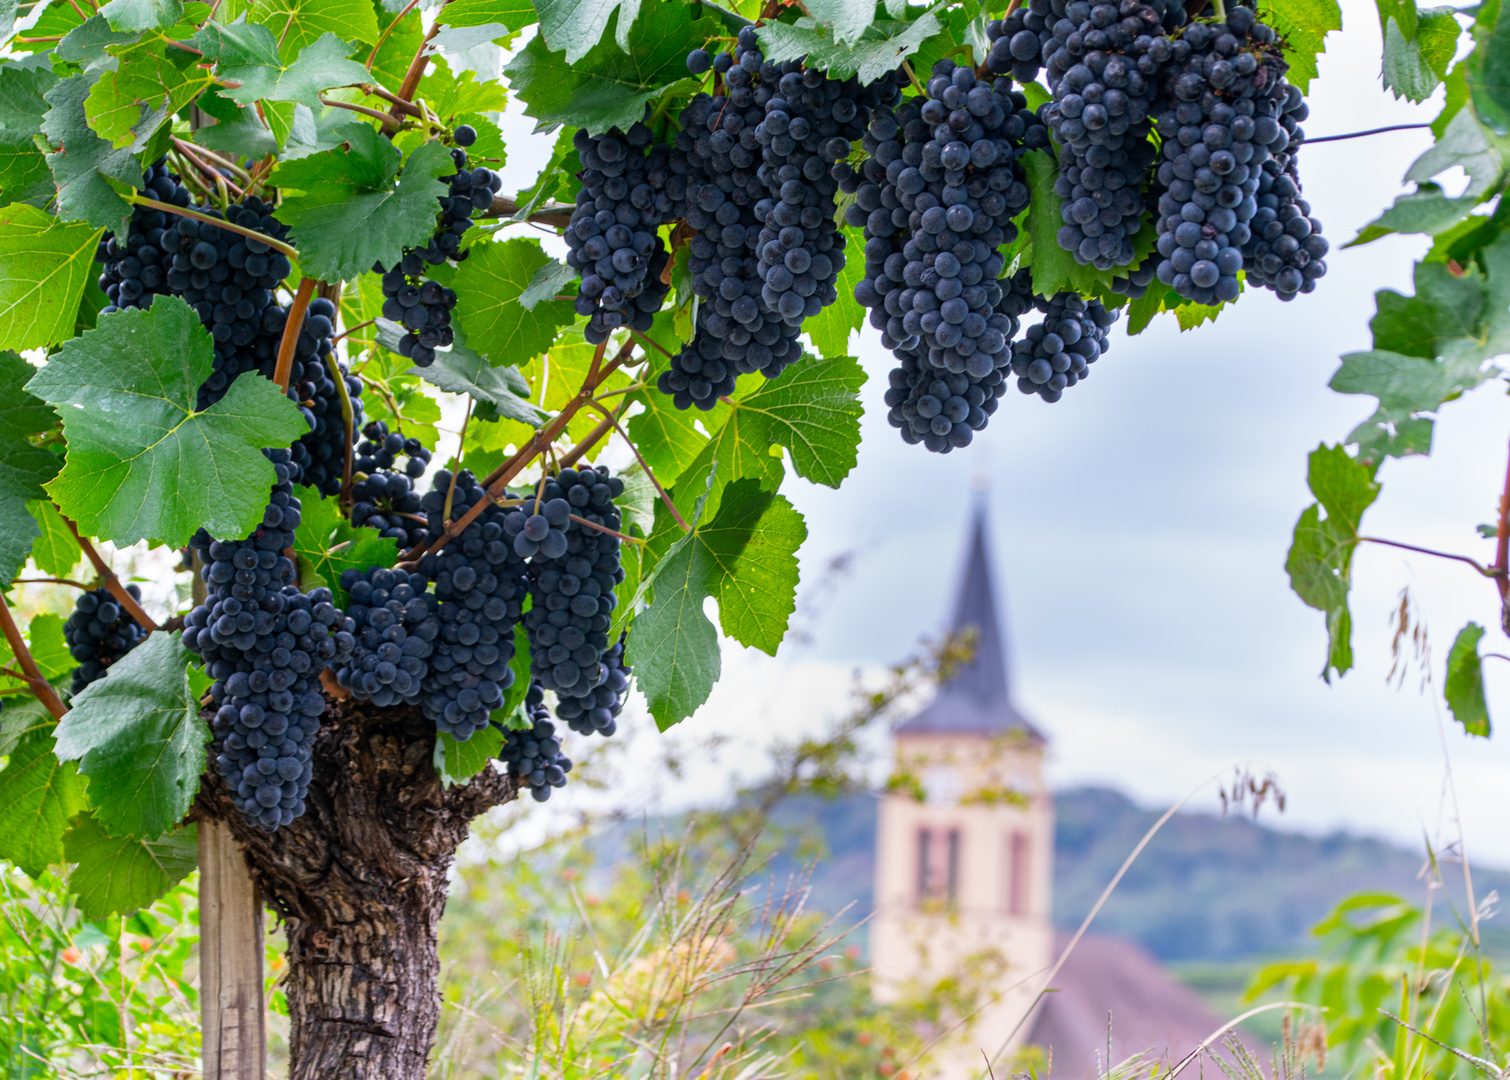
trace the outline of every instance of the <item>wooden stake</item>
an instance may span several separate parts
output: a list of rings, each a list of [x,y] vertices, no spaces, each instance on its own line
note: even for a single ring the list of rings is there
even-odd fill
[[[263,995],[264,917],[260,894],[241,849],[225,823],[203,819],[198,823],[200,954],[203,1080],[264,1080],[266,1073],[266,1030]]]

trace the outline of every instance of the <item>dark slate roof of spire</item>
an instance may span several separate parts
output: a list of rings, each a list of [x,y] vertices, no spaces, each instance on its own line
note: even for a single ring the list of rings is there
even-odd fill
[[[934,700],[921,712],[897,728],[897,734],[970,733],[997,735],[1017,730],[1040,742],[1043,737],[1011,703],[1004,637],[998,621],[983,506],[975,512],[971,540],[950,630],[953,634],[973,627],[977,632],[974,657],[940,688]]]

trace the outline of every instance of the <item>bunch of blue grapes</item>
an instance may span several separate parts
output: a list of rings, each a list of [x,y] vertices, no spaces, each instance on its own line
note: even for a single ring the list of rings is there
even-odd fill
[[[1011,371],[1018,376],[1018,388],[1025,394],[1038,394],[1046,402],[1057,402],[1065,390],[1088,376],[1088,368],[1108,347],[1107,332],[1120,315],[1117,311],[1109,311],[1096,299],[1086,300],[1073,292],[1062,292],[1047,300],[1035,299],[1035,305],[1045,314],[1042,322],[1027,329],[1022,338],[1012,345]]]
[[[609,683],[609,669],[602,659],[609,648],[607,633],[616,599],[614,588],[625,578],[620,562],[620,540],[602,529],[620,531],[621,517],[612,500],[623,493],[623,480],[609,475],[606,467],[566,468],[543,481],[537,494],[505,519],[504,525],[517,553],[530,559],[531,609],[522,620],[529,637],[532,676],[542,687],[554,691],[562,703],[574,699],[584,707],[596,707],[595,691]]]
[[[573,140],[583,166],[574,211],[564,235],[568,245],[567,263],[583,275],[575,303],[577,313],[589,317],[584,333],[588,343],[601,344],[615,330],[624,325],[642,333],[650,328],[669,288],[662,280],[670,256],[657,234],[658,227],[683,215],[687,189],[686,160],[663,144],[654,144],[651,130],[643,123],[634,123],[626,133],[617,128],[593,137],[583,127]]]
[[[438,601],[428,590],[429,581],[420,574],[374,566],[364,573],[351,568],[343,573],[340,584],[352,600],[346,612],[356,642],[349,658],[336,672],[337,683],[358,698],[380,706],[421,703],[430,669],[427,661],[432,655],[441,632]]]
[[[561,753],[561,742],[544,701],[543,688],[537,683],[532,683],[525,700],[526,714],[531,726],[525,731],[503,728],[505,738],[500,758],[521,784],[528,787],[535,802],[548,801],[552,789],[565,786],[566,775],[572,768],[572,762]]]
[[[994,42],[987,66],[1024,75],[1040,64],[1046,69],[1053,99],[1042,111],[1060,146],[1056,192],[1061,198],[1062,225],[1056,240],[1080,262],[1102,269],[1127,266],[1136,259],[1131,240],[1140,227],[1146,206],[1144,189],[1157,152],[1149,140],[1150,116],[1160,74],[1178,51],[1170,35],[1186,22],[1185,6],[1166,0],[1072,0],[1035,0],[987,29]]]
[[[104,264],[100,282],[112,302],[101,314],[127,307],[148,307],[154,295],[178,295],[193,307],[213,339],[213,371],[199,389],[197,407],[203,409],[220,400],[239,375],[254,371],[272,377],[289,309],[277,303],[275,291],[292,269],[288,259],[262,242],[211,223],[138,206],[135,211],[123,246],[117,237],[106,237],[95,257]],[[352,407],[354,430],[362,424],[362,383],[333,358],[335,305],[323,297],[309,303],[298,338],[288,391],[311,429],[293,446],[293,463],[299,468],[303,482],[329,496],[339,493],[345,460],[346,430],[337,378],[343,380]],[[223,212],[211,203],[191,207],[199,213],[282,241],[289,229],[272,216],[273,206],[250,194]],[[190,207],[189,193],[160,161],[144,172],[143,186],[157,201]]]
[[[902,408],[910,395],[918,413],[906,408],[893,418],[908,439],[940,452],[967,445],[987,421],[984,389],[979,403],[957,386],[942,400],[931,390],[964,380],[977,386],[1009,364],[1008,340],[1017,327],[999,310],[1003,258],[998,249],[1018,235],[1012,219],[1025,208],[1030,198],[1018,156],[1025,149],[1047,144],[1047,131],[1006,78],[989,83],[946,59],[935,64],[925,99],[905,101],[893,114],[878,106],[865,141],[871,156],[852,180],[857,200],[846,212],[850,224],[865,226],[865,274],[855,291],[856,300],[871,311],[871,324],[882,330],[882,343],[896,352],[903,365],[892,383],[893,409]]]
[[[991,368],[981,372],[982,365],[955,371],[931,362],[921,340],[914,347],[893,349],[900,365],[891,371],[884,400],[889,407],[888,420],[909,444],[921,443],[934,452],[947,453],[959,445],[965,445],[996,410],[1008,386],[1010,371],[996,363],[1005,359],[1005,354],[993,354]],[[986,323],[1009,343],[1018,331],[1022,314],[1032,308],[1034,300],[1027,270],[995,283],[999,296]]]
[[[616,719],[626,703],[632,668],[625,663],[626,632],[621,632],[619,639],[601,656],[601,663],[608,672],[604,682],[593,689],[592,694],[585,698],[558,696],[555,716],[566,723],[574,731],[583,735],[600,734],[606,738],[616,733]]]
[[[1268,146],[1269,158],[1259,166],[1256,210],[1248,223],[1252,234],[1242,248],[1247,282],[1272,289],[1281,300],[1291,300],[1296,294],[1313,292],[1316,283],[1326,272],[1325,255],[1329,248],[1319,221],[1311,215],[1311,205],[1302,197],[1295,152],[1305,136],[1298,124],[1306,118],[1308,110],[1297,87],[1285,85],[1285,100],[1270,96],[1258,116],[1277,121],[1282,131]]]
[[[440,469],[422,501],[431,536],[440,536],[447,519],[456,520],[481,500],[490,504],[439,553],[426,553],[418,560],[418,573],[433,584],[440,626],[423,684],[422,706],[439,730],[462,742],[486,724],[513,681],[514,632],[529,587],[524,556],[518,553],[503,525],[510,512],[494,504],[470,471],[452,472]]]
[[[64,624],[63,631],[70,655],[78,664],[73,673],[72,691],[76,694],[89,684],[105,676],[109,667],[145,639],[146,632],[105,587],[82,592],[76,599],[74,610]],[[132,583],[125,588],[134,600],[140,601],[140,588]]]
[[[399,343],[399,353],[423,368],[433,364],[436,350],[453,344],[452,313],[458,298],[453,290],[425,277],[426,266],[438,266],[447,261],[463,262],[468,254],[461,246],[463,237],[473,224],[473,213],[489,208],[503,181],[497,173],[483,166],[471,170],[465,148],[475,143],[476,131],[464,124],[453,132],[454,147],[450,151],[456,171],[448,177],[448,194],[439,197],[440,211],[435,232],[425,246],[406,250],[397,266],[385,268],[382,263],[374,264],[373,271],[382,275],[383,317],[400,324],[406,330]]]
[[[1286,299],[1311,288],[1324,271],[1325,242],[1318,227],[1292,203],[1299,192],[1292,151],[1295,114],[1305,111],[1299,90],[1284,82],[1285,67],[1273,29],[1257,21],[1252,9],[1233,4],[1225,22],[1195,22],[1177,43],[1176,56],[1162,76],[1159,127],[1164,149],[1158,179],[1164,190],[1158,202],[1158,279],[1184,297],[1205,304],[1234,300],[1241,289],[1236,276],[1252,251],[1251,275]],[[1255,237],[1253,227],[1263,196],[1271,203]],[[1277,226],[1280,198],[1290,197],[1289,218]]]
[[[212,723],[212,757],[239,808],[252,820],[269,831],[290,823],[305,811],[304,798],[312,775],[311,748],[327,703],[319,688],[319,672],[329,666],[339,666],[355,649],[354,624],[334,607],[329,589],[318,588],[306,595],[297,587],[295,565],[283,552],[292,545],[302,509],[291,484],[296,468],[288,449],[264,450],[274,466],[276,479],[261,526],[249,537],[238,541],[216,541],[201,529],[190,542],[201,561],[207,599],[185,616],[184,645],[204,658],[216,710]]]
[[[415,438],[388,432],[385,422],[373,421],[363,429],[364,441],[357,446],[354,469],[363,475],[352,484],[350,520],[353,526],[373,528],[407,549],[427,543],[431,538],[421,497],[414,485],[431,460],[431,451]],[[409,458],[401,471],[397,467],[399,454]]]

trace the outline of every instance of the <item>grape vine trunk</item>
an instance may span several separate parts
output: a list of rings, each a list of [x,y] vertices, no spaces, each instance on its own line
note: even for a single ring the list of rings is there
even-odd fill
[[[226,822],[242,846],[267,903],[276,910],[288,935],[288,969],[283,981],[291,1025],[290,1080],[422,1080],[439,1018],[438,925],[445,906],[448,870],[473,818],[517,796],[515,779],[502,771],[488,768],[465,783],[446,790],[433,764],[435,726],[417,707],[381,708],[348,699],[332,703],[318,736],[305,816],[272,833],[259,828],[235,805],[218,775],[208,770],[196,806],[196,816]]]

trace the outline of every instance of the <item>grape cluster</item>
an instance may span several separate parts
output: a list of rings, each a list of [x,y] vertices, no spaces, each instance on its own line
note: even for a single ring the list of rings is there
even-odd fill
[[[148,207],[134,206],[125,240],[108,234],[100,241],[95,258],[103,267],[98,283],[110,302],[101,313],[128,308],[149,308],[154,296],[171,292],[167,278],[173,261],[162,242],[165,230],[170,229],[176,219],[168,213]],[[189,207],[192,201],[191,194],[168,169],[163,158],[144,171],[142,188],[149,198],[178,207]]]
[[[625,578],[620,562],[620,540],[591,525],[618,531],[622,520],[612,500],[623,493],[623,480],[609,475],[606,467],[567,468],[542,482],[537,497],[505,518],[504,527],[519,555],[530,557],[531,608],[522,621],[529,636],[533,680],[556,693],[562,703],[574,699],[587,708],[596,707],[596,691],[609,683],[609,670],[602,660],[609,647],[607,632],[616,599],[614,588]]]
[[[846,212],[848,222],[865,227],[865,273],[854,294],[903,364],[891,381],[892,419],[912,442],[921,441],[936,451],[967,445],[988,420],[984,405],[994,382],[974,395],[966,392],[1009,363],[1008,341],[1017,326],[995,307],[1002,300],[1000,246],[1017,237],[1012,218],[1027,206],[1029,195],[1017,157],[1024,148],[1046,145],[1048,132],[1005,78],[989,84],[946,58],[935,64],[925,98],[906,101],[894,113],[878,105],[864,143],[871,154],[858,176],[846,179],[857,199]],[[964,376],[966,388],[951,387],[947,375]],[[936,382],[950,390],[945,400],[932,393]]]
[[[431,459],[431,453],[418,439],[388,432],[385,422],[373,421],[363,429],[365,440],[356,447],[355,471],[364,475],[351,486],[352,506],[349,518],[354,526],[372,528],[406,548],[424,544],[431,538],[420,495],[415,491],[415,483],[423,474]],[[409,456],[401,472],[397,468],[397,455]]]
[[[438,600],[427,591],[429,582],[421,575],[403,570],[374,567],[364,573],[350,568],[341,576],[341,585],[352,599],[346,613],[352,624],[355,645],[347,663],[337,669],[336,681],[358,698],[380,706],[420,703],[429,671],[428,662],[441,631]]]
[[[1329,248],[1307,201],[1301,197],[1295,150],[1305,137],[1297,124],[1306,118],[1308,110],[1297,87],[1287,85],[1285,100],[1268,99],[1279,108],[1278,122],[1283,131],[1268,147],[1270,158],[1261,165],[1258,177],[1257,208],[1249,222],[1251,237],[1242,247],[1247,281],[1272,289],[1282,301],[1291,299],[1298,293],[1310,293],[1327,269],[1323,258]]]
[[[426,265],[437,266],[449,259],[456,262],[464,261],[468,253],[461,248],[462,238],[473,224],[472,214],[488,208],[502,185],[502,177],[484,166],[469,170],[465,147],[475,143],[476,133],[470,126],[462,125],[452,134],[456,146],[450,151],[456,171],[448,177],[448,194],[437,198],[441,208],[435,232],[424,247],[405,250],[399,265],[387,270],[381,262],[374,265],[373,271],[382,275],[383,316],[403,326],[406,332],[399,341],[399,353],[421,368],[432,365],[436,349],[451,345],[455,335],[450,323],[457,298],[454,291],[424,277]]]
[[[89,684],[105,676],[110,665],[116,662],[145,638],[145,631],[105,587],[82,592],[76,599],[74,611],[64,623],[64,637],[71,656],[78,664],[73,673],[72,690],[75,695]],[[139,586],[126,585],[127,592],[136,600],[140,600]]]
[[[526,697],[526,714],[532,726],[524,731],[504,728],[504,743],[499,757],[521,783],[528,786],[535,801],[542,802],[549,800],[551,789],[564,786],[567,774],[572,768],[572,762],[561,753],[561,742],[544,701],[543,691],[538,683],[532,683]]]
[[[1162,75],[1159,129],[1164,148],[1158,179],[1164,190],[1159,199],[1157,277],[1181,295],[1204,304],[1234,300],[1241,289],[1235,274],[1245,267],[1245,249],[1254,251],[1254,276],[1289,298],[1307,281],[1300,270],[1312,257],[1301,245],[1313,232],[1310,220],[1292,208],[1297,233],[1283,249],[1300,260],[1280,286],[1276,276],[1285,263],[1272,248],[1259,257],[1258,246],[1269,242],[1252,234],[1260,191],[1274,196],[1276,214],[1263,219],[1277,241],[1289,224],[1270,229],[1277,216],[1278,190],[1298,194],[1289,147],[1292,135],[1281,122],[1288,108],[1305,109],[1298,89],[1287,85],[1275,32],[1257,21],[1252,9],[1233,5],[1225,23],[1198,22],[1189,27],[1176,46],[1174,61]],[[1311,249],[1323,255],[1326,242],[1318,237]],[[1312,273],[1318,277],[1326,270],[1323,262]]]
[[[884,399],[889,408],[888,420],[909,444],[923,443],[933,452],[948,453],[958,445],[968,445],[975,431],[985,426],[986,419],[995,412],[1008,385],[1006,365],[1010,355],[1004,351],[992,355],[990,370],[963,368],[957,371],[929,360],[929,351],[920,340],[912,346],[893,349],[900,365],[889,374],[889,386]],[[1010,342],[1019,329],[1021,315],[1032,306],[1033,298],[1026,270],[1013,277],[995,283],[1000,295],[986,324]],[[1018,294],[1026,289],[1026,298]],[[946,358],[959,354],[945,353]]]
[[[1047,402],[1058,402],[1064,390],[1088,376],[1088,366],[1107,350],[1107,331],[1120,315],[1117,311],[1109,311],[1096,299],[1086,300],[1071,292],[1062,292],[1047,300],[1038,300],[1035,305],[1046,315],[1041,323],[1028,328],[1022,339],[1013,344],[1010,369],[1018,376],[1018,388],[1025,394],[1037,393]]]
[[[576,196],[576,207],[564,235],[568,245],[567,263],[583,273],[575,305],[578,314],[590,317],[584,332],[587,342],[600,345],[616,329],[624,325],[641,332],[648,330],[670,287],[661,281],[670,256],[657,234],[658,227],[683,215],[687,189],[686,160],[663,144],[652,145],[652,132],[642,123],[633,124],[626,133],[615,128],[599,136],[590,136],[584,127],[573,138],[584,169],[577,173],[582,185]]]
[[[515,676],[510,666],[515,650],[514,632],[528,588],[525,563],[505,532],[506,510],[490,503],[443,551],[423,555],[418,562],[419,575],[434,583],[440,629],[424,683],[422,705],[439,730],[463,742],[488,722],[490,711],[498,707]],[[470,471],[451,472],[440,469],[432,479],[432,489],[422,498],[430,535],[439,537],[445,526],[447,493],[451,492],[450,518],[461,518],[473,504],[489,498]]]
[[[616,733],[616,719],[627,700],[629,681],[633,669],[623,662],[627,634],[621,632],[619,639],[601,656],[601,662],[607,671],[607,677],[586,699],[559,695],[555,715],[574,731],[583,735],[600,734],[607,738]]]
[[[334,607],[329,589],[319,588],[306,595],[297,588],[295,566],[283,552],[293,543],[301,509],[290,479],[292,458],[288,449],[264,450],[274,465],[276,478],[262,524],[248,539],[230,542],[214,540],[201,528],[190,543],[203,562],[201,574],[207,588],[206,600],[187,615],[183,640],[186,647],[202,656],[213,682],[210,693],[217,708],[212,724],[214,761],[237,803],[251,819],[270,831],[303,814],[305,793],[311,776],[311,748],[326,702],[319,690],[318,673],[327,666],[339,666],[355,648],[354,624]]]
[[[1045,64],[1054,99],[1042,111],[1061,148],[1056,192],[1061,198],[1062,225],[1056,240],[1080,262],[1102,269],[1129,265],[1136,259],[1131,239],[1140,226],[1145,208],[1143,189],[1157,153],[1148,136],[1158,77],[1178,50],[1169,35],[1185,23],[1185,7],[1165,0],[1073,0],[1034,0],[1025,15],[1021,9],[1000,23],[998,42],[1006,40],[1014,65],[1031,63],[1017,58],[1032,40],[1038,41],[1038,58]]]

